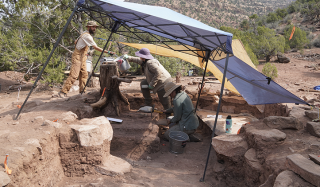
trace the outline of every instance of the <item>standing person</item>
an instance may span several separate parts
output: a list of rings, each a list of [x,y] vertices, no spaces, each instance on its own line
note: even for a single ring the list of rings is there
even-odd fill
[[[133,57],[126,55],[125,54],[124,59],[128,59],[129,62],[133,62],[138,64],[142,66],[143,71],[146,77],[147,78],[140,83],[141,91],[143,94],[145,101],[144,105],[148,106],[152,106],[152,98],[150,92],[150,90],[157,94],[161,104],[163,105],[164,109],[167,109],[171,107],[170,100],[170,98],[164,97],[163,97],[165,93],[164,86],[167,83],[172,81],[172,79],[170,73],[162,66],[160,62],[151,55],[149,49],[145,48],[141,49],[134,54],[139,57]]]
[[[76,40],[75,45],[76,43],[75,49],[72,55],[72,63],[69,76],[65,82],[60,92],[58,93],[59,97],[66,97],[71,87],[78,77],[79,79],[79,93],[81,93],[84,88],[87,81],[88,75],[87,68],[86,70],[86,65],[87,53],[90,46],[91,46],[96,50],[102,52],[103,50],[102,48],[98,47],[96,43],[94,41],[92,36],[95,32],[97,27],[98,27],[97,23],[94,21],[89,21],[87,24],[87,31],[86,31],[80,35],[80,37]],[[103,52],[108,53],[108,50]]]
[[[201,139],[201,138],[196,135],[195,136],[196,129],[197,129],[199,125],[199,121],[194,111],[194,107],[192,102],[190,98],[182,89],[181,85],[177,85],[172,82],[168,82],[164,87],[164,88],[166,92],[164,96],[164,97],[168,97],[169,95],[173,99],[173,103],[174,107],[166,110],[163,112],[170,113],[174,113],[174,117],[171,119],[168,118],[169,129],[166,131],[164,135],[165,139],[169,140],[169,136],[170,132],[175,131],[180,131],[184,132],[189,135],[190,142],[191,141],[197,142],[202,140]]]

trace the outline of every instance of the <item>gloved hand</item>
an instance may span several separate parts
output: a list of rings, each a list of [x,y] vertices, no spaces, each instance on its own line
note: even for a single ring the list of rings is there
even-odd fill
[[[115,52],[109,51],[108,50],[108,54],[113,55],[115,54]]]
[[[126,53],[123,57],[124,60],[128,59],[129,57]]]
[[[148,85],[149,90],[150,89],[153,89],[155,87]]]

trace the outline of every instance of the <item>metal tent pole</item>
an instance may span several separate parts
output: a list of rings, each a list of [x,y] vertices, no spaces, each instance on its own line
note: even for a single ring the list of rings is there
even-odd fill
[[[111,32],[107,41],[103,49],[103,50],[100,55],[95,66],[94,67],[92,72],[94,72],[94,71],[96,68],[106,48],[108,43],[109,43],[110,40],[112,35],[117,31],[121,23],[117,21],[116,21],[113,26],[111,30]],[[90,80],[92,76],[92,75],[91,73],[87,80],[86,84],[83,90],[81,91],[81,95],[82,95]]]
[[[204,182],[206,171],[208,164],[210,154],[212,146],[211,144],[212,142],[212,138],[214,137],[217,121],[219,112],[222,99],[223,92],[225,81],[225,80],[227,69],[229,57],[229,53],[227,53],[226,61],[224,71],[222,82],[219,101],[218,107],[216,113],[215,121],[212,134],[210,144],[208,153],[206,163],[204,172],[203,176],[200,180],[200,182]]]
[[[209,59],[211,52],[212,51],[206,51],[206,58],[205,56],[206,60],[206,63],[203,76],[201,86],[199,89],[200,89],[198,95],[197,102],[195,107],[195,111],[194,112],[196,113],[199,100],[200,96],[203,86],[203,84],[205,77],[207,69],[207,67]]]
[[[16,120],[17,120],[22,110],[31,94],[33,90],[36,86],[38,81],[41,77],[41,76],[50,60],[55,50],[59,44],[62,38],[62,37],[71,21],[75,13],[78,8],[79,3],[80,4],[82,4],[78,2],[70,16],[67,22],[59,36],[55,44],[43,67],[34,83],[34,84],[31,89],[23,104],[20,109],[15,119]]]

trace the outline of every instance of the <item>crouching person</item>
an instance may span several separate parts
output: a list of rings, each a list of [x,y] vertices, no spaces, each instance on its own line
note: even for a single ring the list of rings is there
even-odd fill
[[[199,122],[194,110],[193,104],[190,98],[185,92],[180,89],[182,89],[181,85],[177,85],[172,82],[168,82],[170,83],[165,84],[164,88],[166,92],[164,96],[165,97],[171,96],[173,103],[174,107],[166,110],[163,112],[170,113],[174,113],[174,117],[171,119],[166,119],[168,120],[169,128],[165,133],[164,135],[165,139],[169,140],[169,136],[170,132],[175,131],[180,131],[184,132],[189,135],[190,142],[191,141],[201,141],[201,139],[199,135],[195,135],[196,130],[199,126]]]

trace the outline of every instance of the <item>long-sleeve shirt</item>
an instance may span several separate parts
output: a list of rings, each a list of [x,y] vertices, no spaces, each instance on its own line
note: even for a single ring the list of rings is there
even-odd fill
[[[178,123],[181,131],[186,130],[192,130],[197,129],[198,125],[199,127],[199,122],[197,117],[195,113],[194,112],[194,108],[191,100],[189,96],[183,91],[180,91],[182,92],[176,94],[175,98],[173,99],[173,103],[174,107],[170,109],[166,110],[166,112],[172,112],[173,110],[174,116],[170,121],[172,123]]]
[[[154,92],[157,92],[158,90],[163,89],[165,84],[168,82],[172,81],[171,75],[170,74],[161,64],[157,59],[150,59],[152,60],[147,60],[146,64],[144,66],[144,73],[146,77],[147,81],[150,86],[155,87],[151,90]],[[128,61],[136,63],[142,66],[143,62],[139,57],[133,57],[129,56]]]

